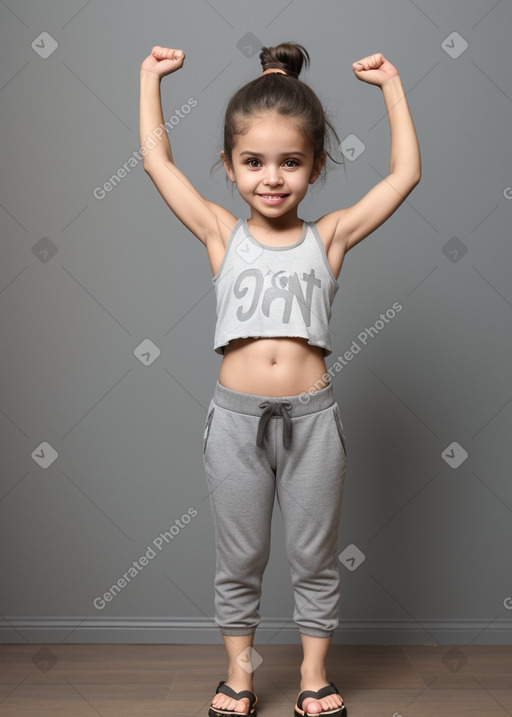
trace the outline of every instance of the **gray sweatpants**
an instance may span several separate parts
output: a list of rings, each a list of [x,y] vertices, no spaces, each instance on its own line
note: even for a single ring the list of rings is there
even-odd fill
[[[235,636],[253,634],[260,622],[259,610],[262,579],[270,554],[271,522],[275,493],[282,514],[286,552],[290,567],[295,604],[293,619],[302,634],[317,637],[331,637],[339,623],[340,579],[338,564],[338,533],[346,466],[345,436],[339,410],[331,384],[315,392],[276,398],[238,392],[223,386],[218,380],[208,408],[203,435],[203,460],[209,493],[216,544],[215,621],[222,634]]]

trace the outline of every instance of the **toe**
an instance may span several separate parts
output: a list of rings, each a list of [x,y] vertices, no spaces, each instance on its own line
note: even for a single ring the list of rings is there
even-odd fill
[[[317,714],[323,711],[336,709],[343,704],[342,699],[340,695],[330,695],[319,700],[312,698],[306,698],[303,702],[302,709],[310,714]]]
[[[239,712],[244,712],[242,713],[248,714],[249,704],[249,700],[246,698],[241,699],[243,700],[236,701],[234,706],[232,709]]]
[[[316,714],[322,710],[322,708],[319,701],[312,698],[308,698],[302,702],[302,709],[309,714]]]
[[[340,695],[336,694],[337,695],[331,695],[320,702],[327,702],[326,706],[324,706],[324,709],[331,709],[331,710],[339,708],[343,703],[342,699]]]
[[[212,705],[215,709],[219,709],[234,710],[243,713],[248,714],[249,704],[248,698],[243,698],[240,700],[236,700],[226,695],[221,694],[216,696],[219,699],[215,699],[212,701]]]

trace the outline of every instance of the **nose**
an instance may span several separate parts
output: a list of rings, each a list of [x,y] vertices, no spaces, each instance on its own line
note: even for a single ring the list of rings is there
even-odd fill
[[[280,175],[279,168],[275,165],[268,163],[264,178],[263,183],[272,186],[276,186],[282,183],[282,179]]]

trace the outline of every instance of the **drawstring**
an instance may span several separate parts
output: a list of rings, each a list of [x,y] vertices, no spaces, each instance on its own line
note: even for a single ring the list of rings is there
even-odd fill
[[[292,425],[290,417],[287,411],[292,410],[292,404],[288,401],[271,401],[267,400],[259,404],[260,407],[265,409],[261,415],[258,425],[257,436],[256,442],[259,447],[263,446],[264,435],[267,424],[271,417],[280,415],[283,419],[283,443],[285,448],[289,448],[291,443]],[[286,410],[282,411],[284,407]]]

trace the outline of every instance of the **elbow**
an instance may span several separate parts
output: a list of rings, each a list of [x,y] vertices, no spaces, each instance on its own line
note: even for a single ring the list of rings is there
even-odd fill
[[[413,173],[410,169],[408,172],[396,173],[391,173],[395,178],[396,182],[395,183],[397,188],[401,187],[403,192],[409,194],[421,180],[421,169]]]
[[[147,174],[151,175],[154,169],[159,169],[163,166],[167,164],[173,164],[172,156],[171,158],[167,156],[153,157],[149,158],[149,156],[142,162],[144,170]]]
[[[390,167],[390,176],[392,175],[400,179],[402,183],[414,186],[420,182],[422,175],[422,171],[421,164],[415,163],[404,166]]]
[[[421,181],[421,169],[420,167],[417,171],[411,172],[408,173],[407,178],[408,183],[412,186],[410,187],[413,188]]]
[[[151,169],[154,165],[154,163],[152,160],[151,162],[146,158],[145,158],[142,163],[143,167],[145,172],[149,174],[151,170]]]
[[[418,158],[418,161],[416,171],[414,174],[415,180],[415,184],[417,184],[421,181],[422,173],[421,158]]]
[[[413,186],[417,185],[421,181],[422,171],[421,160],[419,159],[416,161],[403,164],[390,169],[390,173],[395,175],[401,177],[402,181]]]

